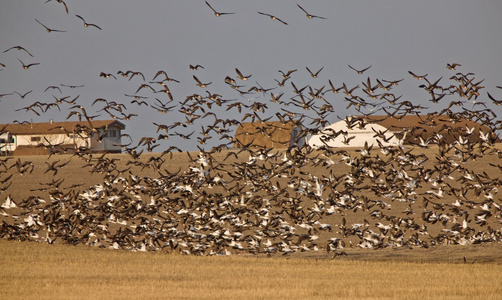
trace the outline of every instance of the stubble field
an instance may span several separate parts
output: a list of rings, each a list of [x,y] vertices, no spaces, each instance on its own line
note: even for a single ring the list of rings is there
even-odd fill
[[[484,203],[485,194],[472,195],[464,208],[468,210],[469,232],[460,231],[464,238],[441,239],[443,233],[457,223],[436,221],[424,217],[423,212],[431,211],[438,215],[442,212],[454,220],[452,205],[459,198],[447,194],[443,197],[430,197],[431,186],[420,186],[415,189],[416,199],[412,204],[389,199],[379,210],[384,216],[373,216],[376,206],[356,208],[333,205],[337,210],[329,215],[327,207],[311,224],[329,224],[330,228],[315,227],[309,230],[300,226],[289,213],[284,213],[284,221],[298,226],[294,235],[265,235],[262,242],[274,240],[275,252],[264,246],[254,249],[249,244],[242,249],[234,245],[235,241],[244,244],[244,239],[236,239],[220,248],[210,248],[197,252],[195,245],[186,247],[179,238],[177,246],[152,242],[141,250],[138,238],[130,244],[113,242],[124,228],[119,225],[123,219],[129,227],[137,223],[136,217],[111,219],[109,214],[97,220],[109,229],[96,244],[91,242],[82,221],[80,231],[46,230],[41,222],[29,227],[24,217],[45,212],[35,205],[20,205],[26,199],[44,199],[45,203],[64,202],[53,197],[65,193],[75,201],[93,186],[103,183],[108,191],[100,201],[110,202],[108,198],[128,190],[126,184],[117,184],[117,178],[130,176],[141,177],[144,184],[160,175],[190,173],[191,168],[197,167],[197,152],[166,155],[160,168],[152,165],[152,158],[160,157],[158,153],[145,154],[135,161],[127,155],[94,155],[84,159],[68,155],[19,157],[5,161],[4,177],[12,175],[11,184],[1,196],[2,204],[8,197],[17,203],[17,208],[3,209],[2,219],[4,239],[0,240],[2,256],[2,296],[8,298],[128,298],[133,295],[150,298],[288,298],[445,298],[479,298],[495,299],[501,294],[502,248],[500,241],[464,242],[479,233],[500,232],[500,212],[495,210],[500,203],[498,196],[491,200],[492,216],[487,224],[476,222],[475,215]],[[204,193],[222,194],[231,186],[233,167],[246,164],[251,159],[246,151],[232,156],[240,150],[228,150],[212,154],[213,169],[226,185],[204,186]],[[346,157],[361,159],[360,150],[347,150],[322,159],[332,161],[331,166],[306,165],[289,174],[297,179],[312,173],[321,178],[325,173],[335,177],[353,173],[354,167],[346,163]],[[378,224],[392,224],[392,218],[413,218],[418,228],[398,228],[409,241],[398,244],[381,229],[382,243],[370,248],[364,246],[369,239],[365,232],[379,233]],[[501,172],[495,165],[499,158],[497,149],[462,166],[463,170],[497,179]],[[425,169],[434,169],[438,147],[409,149],[416,155],[429,158],[421,165]],[[305,213],[305,218],[312,218],[312,194],[297,192],[296,196],[302,201],[298,205]],[[31,162],[34,169],[20,175],[11,168],[19,159],[19,163]],[[34,230],[30,233],[6,234],[7,224]],[[105,172],[96,166],[105,160],[112,161],[116,172]],[[366,222],[364,234],[350,234],[347,229]],[[453,173],[449,184],[462,188],[463,176]],[[254,225],[241,230],[244,234],[258,233],[261,225]],[[361,188],[361,197],[377,200],[370,190]],[[277,178],[274,184],[287,187],[291,178]],[[56,171],[47,170],[52,163],[59,163],[70,162]],[[148,206],[153,194],[141,194],[142,205]],[[372,157],[385,156],[377,149],[372,149]],[[224,228],[237,232],[235,224],[226,224]],[[281,239],[288,241],[292,251],[279,243]],[[410,240],[419,234],[420,242],[412,244]],[[277,152],[278,160],[282,160],[286,152]],[[333,238],[344,241],[334,247]],[[61,214],[72,215],[71,210],[61,210]],[[180,232],[189,222],[177,226]],[[156,219],[143,211],[145,218]],[[427,234],[419,233],[425,225]],[[179,255],[190,251],[195,255]],[[303,234],[311,235],[302,241]],[[43,242],[20,242],[16,240]],[[71,239],[76,234],[80,239]],[[116,251],[101,248],[121,249]],[[341,184],[340,189],[349,187]],[[133,230],[131,236],[138,236]]]
[[[114,251],[83,246],[51,245],[0,240],[2,270],[0,274],[1,297],[5,299],[116,299],[134,298],[163,299],[303,299],[377,299],[499,299],[502,289],[500,278],[502,270],[500,264],[468,263],[447,263],[451,259],[443,256],[443,262],[425,263],[390,261],[346,261],[319,259],[276,258],[231,256],[227,257],[205,257],[158,253],[135,253],[123,251]],[[479,246],[496,256],[496,248]],[[459,250],[457,246],[448,246],[455,250]],[[409,253],[408,258],[416,254]]]

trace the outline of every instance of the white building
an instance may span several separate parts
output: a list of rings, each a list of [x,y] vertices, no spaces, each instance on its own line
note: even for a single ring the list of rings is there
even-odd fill
[[[467,140],[471,143],[486,142],[483,138],[488,137],[491,142],[498,143],[501,141],[491,128],[471,120],[467,119],[452,119],[447,115],[426,114],[428,115],[409,115],[392,117],[386,116],[358,116],[348,117],[332,124],[322,129],[319,134],[314,135],[309,139],[308,144],[313,147],[363,147],[367,141],[368,146],[425,145],[429,143],[434,144],[438,143],[439,139],[447,143],[454,143],[460,139]]]
[[[18,153],[29,154],[34,152],[41,153],[40,149],[45,149],[49,152],[71,152],[77,149],[82,149],[89,150],[93,152],[106,152],[121,153],[120,142],[121,130],[125,129],[125,125],[115,120],[100,120],[91,122],[59,122],[37,123],[11,124],[0,124],[0,153],[4,155],[8,154],[12,155]],[[33,151],[36,149],[40,151]]]
[[[329,125],[322,129],[319,134],[311,136],[308,142],[309,146],[316,148],[324,146],[329,147],[363,147],[366,143],[370,146],[379,146],[378,140],[382,146],[395,146],[402,142],[394,135],[399,132],[391,131],[387,128],[379,124],[373,123],[367,123],[364,119],[357,117],[349,117],[345,120],[342,120]]]

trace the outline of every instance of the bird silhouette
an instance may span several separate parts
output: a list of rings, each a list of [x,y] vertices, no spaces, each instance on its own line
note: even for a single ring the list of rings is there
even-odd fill
[[[34,56],[27,50],[23,47],[19,46],[14,46],[2,52],[5,53],[13,49],[19,50],[23,50],[24,51],[32,57]]]
[[[103,29],[95,24],[87,23],[84,18],[79,15],[76,15],[76,17],[77,17],[83,21],[84,25],[84,27],[94,27],[100,30],[101,30]]]
[[[214,15],[218,17],[224,15],[229,15],[234,14],[236,13],[225,13],[217,12],[206,0],[205,2],[209,8],[213,11]]]
[[[371,65],[368,67],[360,70],[356,69],[350,65],[348,65],[349,67],[350,68],[355,71],[359,74],[363,74],[364,72],[370,68],[371,68]]]
[[[304,8],[297,4],[298,7],[306,14],[307,18],[311,19],[316,18],[323,19],[327,19],[324,17],[318,16],[309,14]]]
[[[242,80],[245,81],[246,81],[253,75],[250,75],[244,76],[236,67],[235,70],[238,76],[237,77]]]
[[[258,11],[258,14],[264,15],[270,17],[270,19],[279,21],[280,22],[286,25],[287,25],[289,24],[284,21],[280,19],[275,16],[265,13]]]
[[[65,10],[68,15],[69,13],[69,12],[68,8],[66,4],[63,0],[56,0],[57,3],[60,3],[64,5]],[[47,3],[52,1],[54,0],[48,0],[44,3]]]
[[[17,94],[19,95],[21,99],[23,99],[29,94],[34,91],[32,90],[29,91],[23,94],[19,93],[16,91],[13,92]]]
[[[317,78],[319,73],[322,71],[324,67],[320,67],[322,68],[320,69],[314,73],[315,72],[312,72],[307,66],[306,68],[307,70],[310,74],[312,78]]]
[[[25,64],[19,59],[18,59],[19,61],[22,65],[23,69],[27,70],[31,67],[36,65],[40,65],[40,63],[37,63]]]
[[[52,29],[43,24],[35,18],[36,22],[43,26],[46,30],[48,33],[55,32],[65,32],[67,31],[61,30]]]

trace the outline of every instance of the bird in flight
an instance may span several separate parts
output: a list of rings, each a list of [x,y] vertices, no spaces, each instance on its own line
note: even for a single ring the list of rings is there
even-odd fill
[[[425,78],[428,74],[422,75],[417,75],[414,73],[410,71],[407,72],[415,78],[420,80]]]
[[[315,73],[311,71],[307,66],[306,68],[307,70],[313,78],[317,78],[318,74],[322,71],[324,67],[323,67],[316,72]]]
[[[98,76],[108,78],[114,77],[112,78],[117,79],[113,74],[108,73],[100,72],[100,75]]]
[[[316,18],[323,19],[327,19],[324,17],[318,16],[309,14],[304,8],[297,4],[298,7],[304,12],[305,12],[306,16],[310,19]]]
[[[204,68],[203,66],[199,64],[195,65],[191,65],[190,63],[189,68],[192,70],[198,70],[200,68],[204,69]]]
[[[25,64],[18,58],[18,59],[21,63],[23,67],[23,69],[27,70],[28,69],[32,66],[41,64],[39,63],[32,63],[27,65]]]
[[[203,87],[204,88],[211,84],[212,82],[207,83],[203,83],[195,76],[193,76],[194,80],[198,83],[196,85],[200,87]]]
[[[242,80],[246,81],[247,80],[251,77],[251,75],[245,76],[236,68],[235,69],[235,70],[238,76],[237,77]]]
[[[269,17],[273,20],[276,20],[286,25],[287,25],[289,24],[284,21],[280,19],[275,16],[265,13],[258,11],[259,14],[264,15]]]
[[[56,0],[57,3],[62,3],[64,5],[65,9],[65,10],[67,13],[68,15],[69,13],[68,8],[66,4],[63,0]],[[53,0],[47,0],[45,3],[52,1]]]
[[[26,96],[27,95],[32,92],[34,91],[32,90],[31,90],[27,92],[23,94],[22,94],[16,91],[13,92],[17,94],[22,98],[20,99],[24,99]]]
[[[372,66],[370,65],[369,67],[359,70],[358,70],[353,67],[349,65],[348,64],[349,68],[350,68],[357,72],[358,74],[362,74]]]
[[[236,14],[234,13],[223,13],[217,12],[206,0],[205,2],[209,8],[213,11],[215,16],[219,17],[220,16],[225,15]]]
[[[451,63],[447,63],[446,69],[447,68],[451,70],[456,70],[454,69],[458,66],[461,66],[461,64],[455,63],[449,64]]]
[[[49,28],[45,25],[43,24],[35,18],[36,22],[43,26],[46,30],[46,31],[50,33],[51,32],[65,32],[67,31],[53,29]]]
[[[72,89],[77,88],[83,87],[86,85],[71,85],[59,84],[64,87],[68,87]]]
[[[33,57],[33,55],[28,51],[24,48],[20,46],[14,46],[2,52],[4,53],[8,52],[10,50],[15,49],[19,50],[23,50],[31,56]]]
[[[77,17],[83,21],[84,23],[84,27],[88,27],[91,26],[95,27],[100,30],[102,30],[102,28],[94,24],[88,23],[84,20],[84,18],[78,15],[75,16]]]

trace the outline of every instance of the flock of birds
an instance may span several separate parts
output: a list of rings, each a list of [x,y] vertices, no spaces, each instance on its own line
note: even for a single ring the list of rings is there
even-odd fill
[[[484,101],[482,80],[476,80],[474,74],[456,71],[460,64],[452,63],[445,66],[453,73],[449,80],[408,72],[429,98],[430,105],[441,108],[433,113],[430,108],[415,104],[393,92],[403,79],[362,78],[372,65],[358,68],[347,65],[363,79],[355,85],[324,80],[321,68],[279,70],[276,78],[264,88],[252,75],[238,69],[221,79],[236,97],[223,97],[224,92],[212,90],[212,82],[197,73],[205,67],[198,64],[189,65],[195,87],[204,91],[180,98],[174,86],[181,82],[163,69],[151,74],[130,70],[99,73],[103,80],[126,80],[137,84],[132,93],[124,93],[125,101],[96,98],[90,106],[81,102],[80,95],[67,94],[85,85],[50,85],[43,91],[52,93],[53,102],[37,102],[18,109],[40,116],[54,109],[68,114],[66,119],[82,121],[78,134],[87,135],[97,134],[92,122],[100,117],[127,121],[138,116],[137,111],[129,112],[128,107],[153,110],[158,113],[181,116],[181,120],[168,123],[152,122],[154,134],[135,141],[126,133],[119,140],[129,167],[122,170],[117,158],[94,154],[87,148],[76,149],[71,159],[83,159],[90,173],[103,175],[103,182],[91,187],[74,186],[62,188],[64,179],[57,174],[71,161],[47,163],[45,172],[53,175],[53,181],[43,183],[26,199],[14,199],[10,195],[13,177],[31,173],[35,167],[31,162],[7,157],[0,157],[0,195],[5,196],[0,212],[0,238],[79,244],[134,251],[176,251],[187,254],[206,255],[221,255],[242,253],[287,255],[296,252],[325,251],[335,256],[346,254],[344,248],[426,247],[448,243],[464,244],[502,241],[502,203],[498,193],[502,166],[495,161],[490,162],[491,170],[476,170],[476,161],[488,157],[500,159],[502,152],[496,144],[498,137],[469,129],[461,130],[452,125],[463,119],[473,120],[496,132],[502,128],[502,123],[490,107],[502,105],[502,101],[486,92],[489,102]],[[319,133],[340,105],[355,109],[360,117],[345,118],[348,128],[365,127],[368,116],[379,115],[397,119],[416,114],[422,116],[421,127],[402,129],[421,138],[420,147],[367,145],[355,153],[347,150],[324,147],[318,149],[285,145],[284,151],[242,143],[233,133],[242,123],[252,121],[255,125],[248,135],[265,135],[272,139],[280,124],[267,122],[292,123],[302,128],[301,137]],[[453,124],[439,129],[427,140],[419,136],[423,127],[433,127],[436,115],[440,115]],[[293,81],[296,72],[307,72],[319,85],[301,86]],[[198,151],[184,153],[176,144],[175,139],[196,140]],[[168,167],[173,160],[187,159],[187,169],[172,170]],[[65,145],[53,145],[47,141],[41,147],[57,149],[50,154],[66,153]],[[9,55],[14,49],[33,58],[31,52],[21,46],[13,46],[3,52]],[[324,132],[326,140],[348,134],[344,131]],[[421,148],[437,148],[435,157],[423,155]],[[16,94],[23,99],[33,91],[0,94],[0,98]],[[444,138],[454,130],[461,136],[451,143]],[[215,10],[206,0],[207,5],[217,17],[234,14]],[[40,63],[26,63],[18,58],[22,68],[28,70]],[[309,19],[326,19],[309,13],[297,4]],[[289,24],[273,15],[258,11],[260,15]],[[143,169],[153,170],[157,176],[141,176]],[[377,139],[386,139],[386,132],[374,132]],[[76,15],[88,27],[101,28]],[[479,142],[471,143],[468,138],[479,133]],[[49,32],[66,32],[48,27],[36,19]],[[144,159],[145,152],[162,151]],[[68,12],[68,8],[63,0],[56,0]]]

